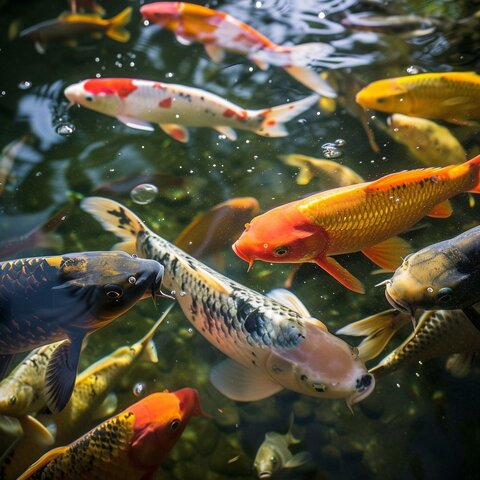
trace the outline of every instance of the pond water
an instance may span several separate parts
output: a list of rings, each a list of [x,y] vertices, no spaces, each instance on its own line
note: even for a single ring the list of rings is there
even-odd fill
[[[151,228],[168,240],[174,240],[196,215],[225,200],[241,196],[255,196],[264,211],[321,189],[317,178],[304,187],[295,183],[298,170],[281,162],[278,155],[295,153],[322,158],[325,144],[341,139],[337,161],[371,180],[391,172],[423,166],[372,121],[378,152],[373,151],[359,118],[352,111],[351,78],[362,85],[377,79],[430,71],[480,70],[480,37],[478,23],[454,23],[472,16],[480,7],[480,1],[405,0],[396,2],[251,0],[209,2],[207,6],[224,11],[256,28],[279,45],[318,41],[331,43],[343,57],[342,67],[328,74],[341,93],[333,113],[315,106],[288,123],[289,137],[267,138],[239,130],[236,142],[209,128],[189,128],[189,143],[178,143],[156,127],[154,133],[131,129],[112,118],[81,107],[69,108],[62,91],[67,86],[87,78],[128,77],[176,83],[205,89],[249,109],[260,109],[300,99],[312,93],[278,67],[262,71],[241,55],[229,54],[219,65],[210,61],[201,44],[181,45],[168,30],[144,25],[138,10],[143,1],[102,2],[109,18],[127,6],[133,6],[130,42],[120,43],[107,38],[82,40],[76,47],[49,43],[41,55],[33,43],[7,35],[58,15],[68,6],[65,2],[0,1],[0,59],[3,71],[0,80],[0,147],[24,138],[13,165],[11,176],[0,198],[0,260],[38,255],[110,249],[117,240],[77,206],[80,198],[96,193],[100,185],[129,177],[131,187],[103,193],[133,209]],[[467,378],[457,379],[445,371],[445,358],[408,366],[378,381],[374,393],[350,412],[341,400],[321,401],[286,391],[256,403],[237,404],[221,395],[208,381],[208,370],[223,357],[192,328],[178,307],[173,310],[155,338],[159,356],[159,364],[142,363],[114,390],[119,396],[119,410],[154,391],[192,386],[199,390],[204,409],[213,416],[209,419],[194,419],[172,451],[157,478],[186,479],[254,479],[253,458],[267,431],[287,431],[289,414],[295,412],[295,435],[302,440],[296,451],[307,450],[313,455],[310,466],[283,472],[279,478],[301,479],[386,478],[399,479],[478,478],[480,437],[479,372],[475,368]],[[366,283],[366,296],[350,292],[314,265],[303,266],[291,287],[314,316],[325,322],[330,331],[389,307],[382,289],[373,286],[384,278],[370,273],[377,268],[359,253],[342,257],[341,262]],[[169,302],[159,299],[157,308],[146,300],[106,328],[92,335],[81,357],[81,369],[124,344],[133,343],[145,333]],[[346,14],[366,11],[390,14],[414,14],[440,20],[441,27],[421,37],[347,30],[341,23]],[[214,260],[204,259],[229,277],[260,292],[282,286],[291,267],[257,262],[248,274],[245,265],[227,245]],[[416,249],[455,235],[477,224],[480,206],[470,206],[467,193],[453,198],[454,215],[448,219],[424,219],[424,227],[404,234]],[[60,211],[57,228],[17,252],[18,238],[46,221]],[[478,153],[479,129],[448,125],[467,151],[469,158]],[[159,192],[150,189],[130,194],[133,186],[152,183]],[[0,443],[3,450],[14,440],[4,437]],[[384,124],[385,115],[379,114],[376,121]]]

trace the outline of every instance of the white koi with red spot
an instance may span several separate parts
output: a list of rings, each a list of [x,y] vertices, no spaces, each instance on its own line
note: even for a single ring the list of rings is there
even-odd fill
[[[105,78],[101,79],[91,79],[68,86],[64,93],[71,102],[113,117],[130,127],[153,132],[153,124],[158,124],[162,130],[180,142],[187,142],[189,137],[186,126],[213,128],[231,140],[236,140],[235,128],[252,131],[259,135],[269,137],[280,137],[289,135],[283,124],[317,103],[319,96],[312,95],[301,100],[270,108],[258,110],[247,110],[218,96],[203,90],[176,84],[171,84],[145,80],[122,78]]]

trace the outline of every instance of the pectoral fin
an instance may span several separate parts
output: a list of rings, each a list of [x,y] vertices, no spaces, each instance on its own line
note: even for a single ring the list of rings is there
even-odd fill
[[[183,143],[187,143],[189,139],[189,135],[188,130],[184,127],[180,125],[172,124],[158,124],[163,131],[176,140]]]
[[[147,131],[154,131],[154,127],[149,123],[138,119],[126,116],[116,116],[117,120],[118,120],[128,126],[128,127],[140,130]]]
[[[31,478],[49,463],[57,457],[61,455],[68,450],[68,447],[58,447],[48,452],[44,455],[27,469],[17,480],[26,480]]]
[[[46,369],[45,378],[44,394],[47,406],[54,414],[59,412],[65,407],[71,396],[75,383],[79,358],[83,339],[83,335],[65,341],[55,350],[51,357]]]
[[[5,377],[11,362],[13,358],[13,354],[8,354],[4,355],[0,355],[0,380],[1,380]]]
[[[51,433],[43,424],[33,417],[29,415],[25,415],[18,418],[25,436],[34,443],[40,445],[45,446],[49,446],[53,444],[55,439]]]
[[[392,237],[384,241],[371,247],[363,249],[362,252],[373,262],[382,268],[390,272],[395,271],[398,266],[402,263],[402,259],[412,252],[412,249],[409,243],[400,237]]]
[[[94,411],[92,415],[92,419],[102,419],[110,416],[116,411],[118,404],[118,399],[116,393],[110,393],[104,400]]]
[[[306,452],[300,452],[292,457],[291,459],[284,464],[284,468],[294,468],[299,467],[306,464],[311,461],[311,457],[310,453]]]
[[[280,288],[276,288],[267,293],[267,296],[275,300],[288,308],[292,309],[300,315],[304,317],[310,317],[310,313],[305,306],[297,296],[290,291],[286,289]]]
[[[339,282],[347,288],[355,292],[363,294],[365,293],[364,287],[361,281],[359,280],[343,267],[335,260],[331,257],[326,256],[315,259],[315,263],[336,279]]]
[[[232,128],[224,126],[214,126],[213,128],[218,132],[221,134],[226,136],[229,140],[234,141],[237,139],[237,135],[235,131]]]
[[[255,401],[263,399],[273,395],[283,389],[281,385],[272,381],[270,377],[258,369],[254,367],[250,369],[230,359],[226,359],[212,368],[210,375],[210,379],[213,385],[224,395],[232,400],[241,401]]]
[[[434,218],[447,218],[451,216],[453,211],[452,208],[451,203],[447,200],[446,200],[432,208],[427,214],[427,216]]]
[[[223,61],[225,57],[225,50],[218,46],[219,45],[209,44],[205,44],[205,50],[210,59],[216,63],[219,63]]]
[[[452,355],[447,359],[446,368],[453,376],[460,378],[466,377],[469,373],[471,369],[474,358],[476,354],[474,353],[457,353]]]

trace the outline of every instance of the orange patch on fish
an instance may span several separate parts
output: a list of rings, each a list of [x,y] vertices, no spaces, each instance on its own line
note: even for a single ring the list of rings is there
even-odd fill
[[[171,108],[172,104],[172,97],[168,97],[159,102],[159,107],[164,108]]]

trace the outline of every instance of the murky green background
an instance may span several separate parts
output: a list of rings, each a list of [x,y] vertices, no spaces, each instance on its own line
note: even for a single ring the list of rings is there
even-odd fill
[[[421,166],[404,149],[376,129],[380,153],[372,152],[359,121],[340,103],[334,115],[312,109],[289,123],[290,137],[270,139],[239,131],[236,143],[221,138],[211,129],[190,129],[191,141],[186,145],[175,142],[158,129],[151,134],[130,129],[113,119],[79,107],[67,111],[62,92],[67,85],[89,77],[131,77],[173,82],[203,88],[249,108],[261,108],[304,97],[310,92],[276,67],[262,72],[241,56],[231,55],[219,66],[209,61],[201,45],[181,46],[169,31],[143,27],[138,10],[143,1],[102,2],[109,18],[128,5],[134,6],[130,42],[121,45],[107,38],[83,42],[76,48],[50,44],[41,56],[29,41],[7,40],[7,32],[58,16],[67,2],[3,1],[0,8],[0,147],[30,132],[30,140],[16,159],[10,182],[0,200],[0,242],[10,241],[34,228],[74,198],[90,194],[100,183],[150,172],[167,174],[157,185],[160,193],[149,206],[134,205],[128,194],[109,195],[132,208],[163,237],[173,240],[197,213],[234,196],[256,196],[264,210],[318,190],[315,179],[308,187],[295,185],[296,170],[281,163],[276,155],[294,152],[322,157],[322,145],[340,138],[346,141],[340,161],[370,180],[390,172]],[[409,479],[478,478],[480,433],[478,370],[465,379],[455,379],[444,371],[445,358],[407,368],[379,381],[375,392],[350,413],[342,401],[318,401],[286,391],[259,403],[240,404],[227,400],[208,383],[208,368],[223,357],[193,330],[177,307],[155,337],[160,357],[159,365],[141,364],[118,390],[122,408],[138,400],[132,386],[142,382],[145,393],[187,386],[199,388],[204,406],[213,419],[194,419],[165,464],[161,478],[188,479],[253,478],[252,466],[255,453],[268,430],[286,431],[290,410],[295,412],[296,434],[303,440],[296,450],[308,449],[314,458],[311,468],[286,472],[283,478],[404,478]],[[403,74],[412,66],[419,71],[480,70],[480,29],[455,27],[453,21],[470,16],[480,8],[480,1],[415,1],[375,2],[294,0],[232,1],[207,4],[233,14],[279,43],[327,41],[361,65],[350,70],[363,82]],[[382,289],[373,288],[383,277],[369,275],[376,267],[359,253],[340,260],[367,284],[367,296],[354,295],[314,266],[303,267],[292,288],[316,316],[332,330],[388,307]],[[414,13],[446,18],[443,30],[418,38],[348,32],[338,23],[346,12],[373,11],[373,3],[391,13]],[[75,205],[58,227],[54,240],[4,258],[110,248],[116,240]],[[82,368],[121,345],[135,341],[143,335],[167,303],[155,307],[146,300],[123,317],[91,337],[81,359]],[[455,212],[450,220],[425,219],[429,227],[405,235],[417,248],[458,233],[477,224],[480,207],[469,208],[466,194],[453,198]],[[225,274],[261,292],[281,286],[289,268],[258,263],[248,275],[244,263],[227,247],[224,253]],[[473,128],[450,127],[472,154],[480,136]],[[69,137],[56,133],[66,125],[76,127]],[[349,70],[336,71],[340,85]]]

